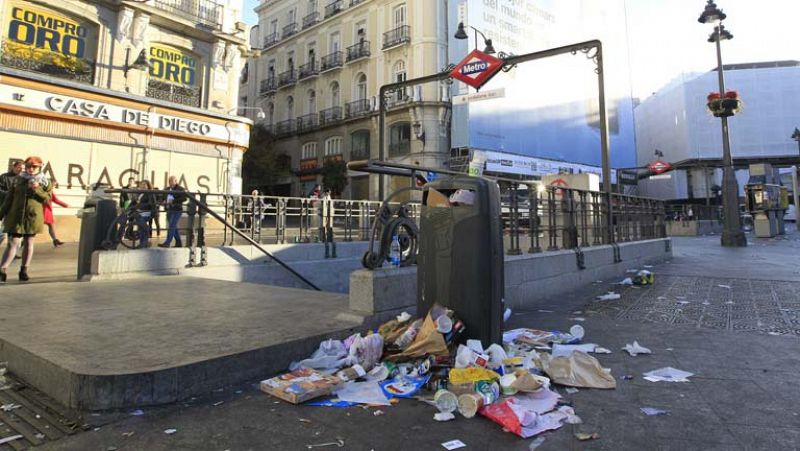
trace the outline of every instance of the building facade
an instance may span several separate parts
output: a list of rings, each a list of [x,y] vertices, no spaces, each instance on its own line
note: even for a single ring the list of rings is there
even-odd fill
[[[722,170],[702,166],[702,160],[722,158],[722,137],[719,118],[712,116],[706,109],[707,94],[719,91],[716,69],[705,73],[682,76],[645,100],[635,108],[638,166],[645,166],[654,159],[656,150],[664,156],[659,158],[671,163],[693,160],[697,161],[696,167],[689,170],[680,170],[640,181],[641,195],[686,202],[717,198],[722,176]],[[743,111],[728,119],[732,158],[763,158],[798,155],[797,143],[790,138],[792,132],[800,123],[800,110],[796,107],[800,101],[800,61],[781,61],[764,63],[724,65],[727,90],[738,91],[743,101]],[[737,175],[741,196],[748,177],[748,170],[738,170]]]
[[[2,22],[0,65],[0,155],[4,165],[33,154],[43,157],[46,173],[53,182],[60,197],[74,207],[81,207],[90,186],[98,182],[120,188],[130,178],[150,180],[156,188],[164,186],[168,175],[177,175],[183,185],[192,191],[239,192],[241,158],[248,145],[251,121],[229,114],[236,111],[243,52],[247,52],[247,28],[240,20],[242,0],[148,0],[144,1],[110,0],[83,1],[73,0],[0,0]],[[63,219],[67,236],[77,228],[74,209],[56,209],[55,214]]]
[[[446,0],[264,0],[256,9],[260,23],[252,36],[254,46],[260,49],[258,55],[250,59],[240,101],[251,118],[256,118],[259,107],[265,113],[264,126],[269,127],[277,138],[277,150],[291,156],[292,176],[287,178],[280,189],[284,195],[305,196],[322,180],[320,173],[325,164],[373,158],[431,167],[441,167],[446,164],[449,147],[449,93],[446,83],[429,83],[390,93],[385,100],[387,109],[385,120],[386,156],[379,153],[379,106],[378,97],[380,86],[440,72],[447,64],[446,45],[447,39]],[[349,182],[341,196],[362,199],[377,198],[379,177],[349,172]],[[387,190],[409,185],[408,179],[386,179]]]

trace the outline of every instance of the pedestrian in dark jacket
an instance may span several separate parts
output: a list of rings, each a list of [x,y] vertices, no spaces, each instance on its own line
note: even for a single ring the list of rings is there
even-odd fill
[[[168,180],[169,186],[165,189],[172,192],[166,193],[165,197],[164,205],[167,212],[168,226],[168,230],[166,239],[164,243],[159,244],[159,247],[169,248],[174,238],[176,247],[182,247],[181,237],[178,228],[178,224],[183,212],[183,204],[187,199],[184,188],[179,185],[175,176],[170,176]]]
[[[5,282],[7,278],[7,268],[15,257],[18,246],[23,245],[22,262],[19,274],[19,281],[29,281],[27,270],[32,260],[35,234],[42,233],[44,226],[44,204],[51,201],[52,184],[41,174],[42,160],[38,157],[32,156],[25,159],[25,172],[15,177],[11,189],[0,207],[0,220],[4,221],[4,230],[10,237],[0,264],[0,282]]]
[[[13,185],[15,177],[19,175],[24,169],[24,161],[20,160],[14,161],[10,170],[6,173],[0,175],[0,207],[8,195]],[[0,223],[0,244],[2,243],[6,235],[2,227],[2,223]]]

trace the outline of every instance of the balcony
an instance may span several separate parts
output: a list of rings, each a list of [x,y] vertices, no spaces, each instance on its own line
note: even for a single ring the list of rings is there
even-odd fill
[[[302,133],[310,131],[316,128],[318,124],[318,115],[314,113],[300,116],[296,119],[296,123],[297,133]]]
[[[370,42],[365,40],[358,43],[347,48],[347,62],[350,62],[365,58],[370,56],[370,52],[369,47]]]
[[[277,32],[268,35],[264,37],[263,47],[266,48],[271,46],[275,44],[279,41],[279,37]]]
[[[309,28],[310,27],[314,25],[320,21],[320,15],[318,12],[314,12],[305,16],[303,19],[302,25],[303,29]]]
[[[353,7],[359,4],[364,2],[366,0],[350,0],[350,7]]]
[[[338,52],[333,52],[326,56],[322,57],[321,64],[321,72],[323,72],[337,68],[339,68],[343,66],[342,57],[343,55],[341,51],[336,51]]]
[[[12,42],[4,41],[0,50],[0,65],[20,70],[44,74],[51,77],[89,84],[93,84],[95,71],[95,62],[89,60],[72,57],[66,57],[62,54],[15,44]]]
[[[168,12],[175,16],[184,18],[201,25],[217,30],[221,29],[222,22],[223,6],[215,0],[154,0],[152,4],[157,8]]]
[[[389,145],[389,157],[395,157],[407,155],[410,153],[410,141],[406,140],[402,140],[404,141],[392,142]]]
[[[319,70],[315,60],[313,60],[303,65],[299,66],[299,71],[298,80],[302,80],[311,77],[319,75]]]
[[[326,19],[340,12],[344,9],[344,0],[334,0],[325,7],[325,19]]]
[[[282,39],[285,39],[297,33],[298,32],[298,28],[297,23],[293,23],[288,25],[284,26],[282,34]]]
[[[384,50],[404,44],[410,42],[410,26],[404,25],[399,27],[392,30],[388,31],[383,34],[383,48]]]
[[[282,121],[275,124],[274,130],[274,134],[278,137],[284,137],[293,134],[295,129],[295,119],[290,119],[288,120]]]
[[[189,87],[167,83],[150,79],[146,91],[146,96],[152,98],[189,106],[200,107],[201,91],[200,87]]]
[[[264,96],[273,93],[277,90],[277,79],[273,76],[266,79],[260,81],[259,95]]]
[[[319,116],[319,125],[322,127],[329,125],[337,123],[342,120],[342,107],[338,106],[333,107],[329,108],[320,111]]]
[[[357,101],[348,102],[345,106],[345,115],[347,119],[351,119],[364,116],[371,112],[370,103],[368,99],[355,100]]]
[[[411,102],[411,97],[407,93],[405,89],[401,88],[400,89],[396,89],[387,93],[389,95],[386,99],[386,107],[389,108],[401,107]]]
[[[280,73],[278,77],[278,88],[289,86],[295,84],[296,78],[295,70],[293,68],[289,70],[281,73]]]

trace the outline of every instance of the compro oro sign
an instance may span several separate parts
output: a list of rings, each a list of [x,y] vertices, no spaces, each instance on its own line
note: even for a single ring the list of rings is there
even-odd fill
[[[198,70],[200,66],[198,57],[184,50],[161,44],[152,44],[149,50],[149,58],[152,65],[150,72],[151,79],[166,83],[188,87],[196,87],[198,83]]]
[[[24,60],[28,69],[51,73],[59,70],[75,73],[93,74],[96,46],[98,39],[97,27],[91,22],[78,18],[74,18],[63,13],[19,1],[5,1],[2,29],[2,62],[12,67],[20,65]]]

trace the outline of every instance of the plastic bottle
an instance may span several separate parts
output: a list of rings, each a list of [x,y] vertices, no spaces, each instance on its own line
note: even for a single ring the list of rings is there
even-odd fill
[[[402,350],[405,350],[413,342],[417,335],[418,331],[422,324],[422,319],[418,319],[408,327],[408,329],[396,340],[395,345]]]
[[[396,235],[392,237],[390,249],[390,262],[392,268],[399,268],[401,263],[401,250],[398,236]]]

